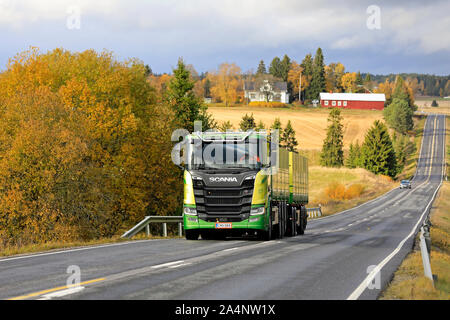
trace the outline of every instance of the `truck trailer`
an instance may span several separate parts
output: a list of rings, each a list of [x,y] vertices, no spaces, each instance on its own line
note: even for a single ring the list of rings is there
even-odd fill
[[[287,236],[303,235],[307,225],[307,215],[305,206],[308,202],[308,160],[299,154],[280,147],[275,139],[271,139],[266,132],[252,132],[202,133],[192,133],[185,138],[184,188],[183,220],[186,239],[190,240],[219,238],[231,236],[246,236],[255,237],[266,241]]]

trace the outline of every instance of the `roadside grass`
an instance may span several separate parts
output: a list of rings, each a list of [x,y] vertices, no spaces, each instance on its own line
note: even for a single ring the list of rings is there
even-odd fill
[[[442,186],[434,203],[430,213],[432,226],[430,231],[431,237],[431,266],[433,274],[437,276],[434,289],[431,281],[424,276],[422,260],[417,238],[413,250],[401,264],[390,284],[380,296],[380,299],[389,300],[399,299],[402,300],[429,300],[433,299],[446,300],[450,300],[450,181],[444,181]],[[448,165],[450,161],[450,120],[447,116],[446,121],[446,150],[447,176],[448,174]]]
[[[426,120],[426,116],[414,116],[414,128],[411,134],[411,138],[415,146],[415,152],[407,157],[406,163],[402,173],[398,175],[397,180],[411,179],[414,175],[416,171],[418,161],[420,153],[423,135],[424,128]]]
[[[364,169],[359,168],[355,169],[341,168],[329,168],[317,166],[309,167],[309,191],[310,201],[308,207],[316,207],[321,205],[323,215],[330,215],[357,206],[373,199],[397,187],[397,183],[387,177],[375,175]],[[341,200],[331,199],[326,193],[327,188],[334,183],[338,183],[347,189],[353,186],[362,186],[363,190],[360,195],[348,200]]]

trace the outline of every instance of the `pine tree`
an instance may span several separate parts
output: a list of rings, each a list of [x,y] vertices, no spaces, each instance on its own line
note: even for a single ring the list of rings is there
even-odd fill
[[[321,165],[329,167],[340,167],[344,164],[343,143],[343,129],[341,111],[337,108],[331,109],[328,121],[330,124],[327,130],[327,135],[324,141],[321,156]]]
[[[287,148],[288,150],[289,151],[293,151],[291,152],[297,151],[298,142],[295,137],[296,133],[292,126],[290,119],[282,133],[282,146]]]
[[[383,111],[384,117],[388,125],[393,129],[402,134],[406,134],[408,131],[413,129],[413,112],[409,106],[407,100],[400,99],[398,98],[394,98],[391,104]]]
[[[254,130],[256,127],[256,123],[253,114],[253,112],[250,116],[246,114],[243,117],[240,123],[240,129],[245,132],[250,130]]]
[[[281,118],[275,118],[274,122],[270,128],[271,131],[276,130],[278,130],[279,134],[279,143],[282,144],[283,142],[283,135],[282,137],[283,132],[282,125],[280,119]],[[270,141],[270,136],[269,139]]]
[[[318,48],[313,62],[312,76],[309,93],[311,99],[318,99],[320,93],[325,91],[326,89],[325,69],[324,60],[323,54],[321,48]]]
[[[262,75],[267,73],[265,64],[263,60],[261,60],[258,66],[258,68],[256,74],[258,75]]]
[[[174,112],[177,124],[190,132],[194,132],[194,121],[198,120],[202,121],[203,130],[211,129],[217,125],[211,115],[207,113],[207,108],[198,97],[196,97],[193,90],[194,86],[194,81],[191,80],[189,71],[181,58],[178,61],[177,67],[174,71],[174,76],[170,82],[167,94],[167,102],[168,104]]]
[[[222,123],[218,128],[219,131],[222,132],[232,131],[234,129],[232,123],[229,121],[225,121],[227,122],[222,122]]]
[[[366,135],[364,143],[363,143],[361,152],[362,156],[363,167],[373,173],[387,175],[391,177],[395,177],[397,173],[397,161],[394,148],[386,126],[377,119]]]

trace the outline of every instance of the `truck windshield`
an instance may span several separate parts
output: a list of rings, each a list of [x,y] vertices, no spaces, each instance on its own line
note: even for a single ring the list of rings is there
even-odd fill
[[[204,142],[200,143],[192,143],[188,145],[187,156],[187,167],[189,170],[216,169],[240,169],[245,168],[253,170],[260,170],[265,157],[265,151],[261,142],[253,143],[235,143],[213,142],[207,143]]]

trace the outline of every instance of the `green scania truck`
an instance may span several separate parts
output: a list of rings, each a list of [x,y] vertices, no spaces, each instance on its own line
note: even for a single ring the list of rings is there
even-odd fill
[[[251,236],[264,240],[304,234],[307,223],[306,205],[308,201],[308,163],[306,158],[278,146],[276,139],[271,139],[266,132],[251,132],[221,133],[214,132],[204,133],[192,133],[185,138],[184,191],[184,206],[183,214],[185,235],[188,240],[197,240],[200,235],[203,239],[222,238],[230,236]]]

